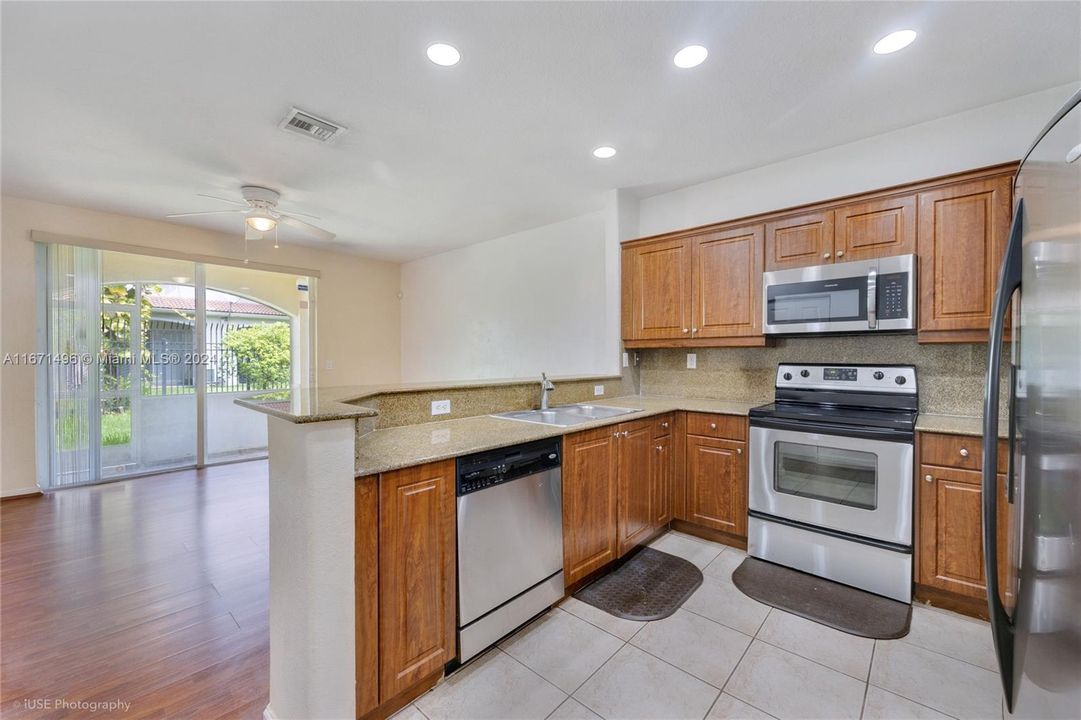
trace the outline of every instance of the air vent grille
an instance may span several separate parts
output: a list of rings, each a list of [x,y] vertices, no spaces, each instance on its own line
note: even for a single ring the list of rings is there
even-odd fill
[[[299,134],[322,143],[329,143],[345,132],[347,128],[293,107],[278,126],[283,130]]]

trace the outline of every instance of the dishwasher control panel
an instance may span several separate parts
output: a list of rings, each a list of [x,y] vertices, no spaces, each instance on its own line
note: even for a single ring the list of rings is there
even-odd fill
[[[516,479],[559,467],[561,463],[561,438],[538,440],[530,443],[491,450],[457,458],[457,495],[462,496],[506,483]]]

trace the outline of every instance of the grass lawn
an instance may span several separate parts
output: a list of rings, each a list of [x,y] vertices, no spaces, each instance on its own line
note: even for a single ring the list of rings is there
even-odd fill
[[[112,412],[102,415],[101,427],[102,441],[102,446],[123,445],[129,443],[131,439],[131,415],[130,410],[119,412]],[[79,416],[74,410],[70,410],[62,418],[60,424],[60,442],[62,450],[70,450],[81,445],[85,445],[85,423],[80,427]],[[80,434],[84,439],[80,443]]]

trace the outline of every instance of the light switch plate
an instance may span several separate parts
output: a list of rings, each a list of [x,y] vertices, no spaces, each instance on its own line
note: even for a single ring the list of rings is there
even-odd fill
[[[432,401],[431,406],[431,415],[436,415],[449,414],[451,411],[451,405],[450,400],[440,400],[438,401]]]
[[[687,353],[687,369],[696,369],[696,353]]]
[[[622,367],[629,367],[629,354],[626,352],[622,352]]]
[[[334,366],[333,360],[327,359],[325,362],[325,369],[328,370],[333,370]]]
[[[602,396],[605,391],[605,385],[594,385],[594,396]]]

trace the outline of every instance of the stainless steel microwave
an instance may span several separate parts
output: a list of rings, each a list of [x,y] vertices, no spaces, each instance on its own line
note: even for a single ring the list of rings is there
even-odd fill
[[[862,261],[856,261],[767,272],[763,276],[763,326],[765,334],[846,333],[914,330],[916,326],[916,255],[910,254]]]

